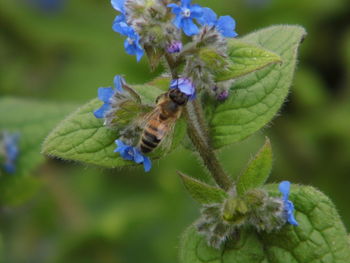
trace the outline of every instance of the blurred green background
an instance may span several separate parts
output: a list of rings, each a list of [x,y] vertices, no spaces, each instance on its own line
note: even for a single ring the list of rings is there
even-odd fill
[[[208,177],[196,161],[197,157],[184,149],[179,149],[164,159],[155,162],[152,171],[145,175],[141,168],[110,170],[51,160],[29,176],[22,176],[0,193],[2,197],[0,212],[0,253],[2,262],[10,263],[29,262],[97,262],[101,263],[118,262],[137,262],[168,263],[177,262],[177,248],[180,234],[199,214],[198,205],[188,196],[176,174],[176,169],[200,178]],[[270,182],[286,180],[302,184],[311,184],[327,194],[335,203],[348,229],[350,229],[349,189],[350,177],[350,10],[349,0],[229,0],[223,1],[197,0],[199,4],[213,8],[219,14],[233,16],[237,22],[237,31],[241,36],[254,30],[274,24],[301,24],[308,32],[308,36],[301,46],[298,66],[292,91],[279,116],[265,129],[241,143],[228,147],[220,153],[226,169],[236,177],[262,144],[266,135],[271,138],[274,151],[274,167]],[[80,105],[96,96],[98,87],[111,85],[114,75],[123,73],[129,83],[142,83],[150,80],[160,72],[150,73],[146,57],[138,64],[135,58],[126,54],[123,49],[123,39],[110,29],[116,13],[107,0],[0,0],[0,95]]]

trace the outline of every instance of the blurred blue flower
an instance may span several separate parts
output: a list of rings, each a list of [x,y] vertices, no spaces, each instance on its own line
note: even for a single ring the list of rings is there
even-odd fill
[[[290,182],[288,181],[282,181],[279,185],[279,190],[282,194],[282,199],[284,203],[284,209],[286,218],[288,222],[289,223],[293,225],[298,226],[298,222],[296,220],[294,216],[294,204],[289,200],[288,200],[290,189]]]
[[[32,6],[39,9],[44,12],[49,13],[53,13],[58,12],[62,10],[65,4],[65,0],[27,0],[27,3]]]
[[[17,133],[11,134],[7,132],[3,132],[2,136],[3,154],[4,152],[5,161],[3,165],[4,169],[7,173],[15,173],[16,169],[15,164],[15,160],[16,162],[19,152],[18,146],[19,134]]]
[[[182,93],[186,94],[189,98],[189,100],[193,100],[195,97],[195,89],[194,85],[190,79],[186,78],[177,78],[179,79],[174,79],[172,80],[170,85],[170,89],[173,89],[178,88]]]
[[[142,154],[137,148],[123,143],[121,140],[118,139],[114,142],[117,144],[117,148],[113,152],[118,152],[123,159],[136,162],[138,164],[143,163],[145,172],[151,171],[150,170],[152,166],[150,159]]]
[[[218,31],[225,37],[231,37],[229,38],[235,37],[238,35],[235,31],[236,23],[234,19],[232,17],[228,16],[222,16],[217,19],[217,15],[216,14],[212,9],[208,8],[203,8],[203,16],[198,19],[198,22],[202,25],[215,26]]]
[[[168,45],[166,49],[168,53],[177,53],[181,51],[182,49],[182,42],[180,41],[176,41],[172,42],[172,43]]]
[[[114,84],[115,88],[109,87],[108,88],[102,87],[98,89],[98,98],[104,103],[100,108],[95,111],[94,112],[95,117],[98,118],[104,118],[106,114],[111,108],[110,100],[115,93],[118,92],[120,93],[123,92],[122,86],[125,81],[124,80],[121,76],[117,75],[114,78]]]
[[[169,4],[168,7],[172,8],[172,11],[175,15],[175,19],[174,17],[173,23],[177,28],[182,29],[187,36],[191,36],[195,35],[199,33],[199,29],[197,25],[193,22],[193,19],[200,19],[203,14],[203,8],[200,6],[196,4],[191,5],[191,0],[182,0],[180,6],[174,3]]]

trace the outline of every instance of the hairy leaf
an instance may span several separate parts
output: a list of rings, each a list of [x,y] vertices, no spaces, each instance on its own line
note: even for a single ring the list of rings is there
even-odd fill
[[[178,172],[186,188],[192,197],[197,201],[202,204],[219,203],[223,202],[223,200],[227,197],[227,193],[221,189],[204,183],[198,180],[188,176],[180,172]]]
[[[198,234],[194,226],[189,227],[186,231],[182,239],[180,249],[180,263],[202,263],[206,262],[215,263],[249,263],[253,262],[260,263],[321,263],[325,262],[340,263],[348,263],[350,256],[350,252],[347,234],[338,214],[333,204],[325,195],[311,187],[293,185],[290,198],[294,203],[296,211],[296,218],[300,225],[296,227],[290,225],[286,225],[278,232],[269,234],[263,233],[257,233],[252,230],[241,231],[239,240],[228,242],[222,250],[216,250],[207,246],[206,242],[202,235]],[[269,185],[271,195],[280,196],[277,190],[278,185]]]
[[[272,152],[270,140],[267,137],[265,143],[259,151],[254,158],[248,165],[248,166],[242,175],[238,179],[237,186],[237,190],[238,194],[244,194],[248,190],[254,188],[260,187],[265,183],[269,176],[271,171],[272,165]]]
[[[236,39],[230,39],[228,42],[228,60],[225,61],[230,64],[226,67],[225,71],[220,70],[216,77],[216,82],[234,79],[255,71],[273,63],[281,62],[281,57],[278,55],[261,47],[256,43],[253,44],[242,40]]]
[[[296,26],[273,26],[250,34],[241,39],[252,44],[256,44],[281,56],[282,63],[270,65],[260,70],[238,79],[232,86],[230,97],[223,103],[219,103],[212,107],[207,116],[214,145],[215,148],[220,148],[224,146],[244,139],[260,129],[273,119],[289,92],[289,88],[291,84],[296,63],[297,51],[299,44],[305,35],[305,31],[302,27]],[[205,105],[208,109],[211,105]]]
[[[115,140],[119,138],[118,132],[107,128],[103,125],[103,120],[95,118],[93,111],[100,107],[102,102],[97,99],[95,99],[81,107],[69,116],[54,129],[46,139],[43,145],[43,153],[53,157],[83,162],[112,168],[122,166],[136,165],[134,162],[126,161],[119,156],[119,154],[113,151],[116,147]],[[162,91],[152,86],[146,85],[138,85],[133,87],[141,96],[143,103],[154,103],[155,99]],[[174,131],[174,135],[172,139],[171,150],[180,142],[185,133],[185,122],[178,121]],[[157,158],[164,156],[165,152],[158,149],[150,157]]]

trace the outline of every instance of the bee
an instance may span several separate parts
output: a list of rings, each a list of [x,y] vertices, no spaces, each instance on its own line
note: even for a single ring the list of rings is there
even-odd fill
[[[184,107],[187,103],[189,97],[176,88],[160,95],[156,100],[156,106],[144,117],[143,122],[144,123],[143,128],[138,145],[138,147],[142,153],[146,154],[154,150],[173,129],[176,122],[180,117],[182,113]]]

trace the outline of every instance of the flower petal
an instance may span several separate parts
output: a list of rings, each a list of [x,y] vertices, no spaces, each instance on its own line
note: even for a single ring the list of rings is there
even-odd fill
[[[197,19],[203,16],[203,9],[200,5],[196,4],[192,5],[189,8],[191,12],[190,18],[191,16],[191,18],[195,18]]]
[[[288,181],[282,181],[279,185],[279,190],[282,194],[283,196],[283,200],[288,200],[289,193],[290,189],[290,182]]]
[[[114,95],[115,91],[115,90],[110,87],[106,88],[102,87],[98,89],[98,98],[102,101],[106,103],[109,103],[110,98]]]
[[[145,172],[149,172],[152,166],[152,165],[151,161],[148,157],[144,156],[144,160],[143,163]]]
[[[182,18],[182,28],[184,32],[187,36],[191,36],[195,35],[199,33],[199,30],[197,26],[192,20],[193,19],[188,18],[184,18],[183,20]]]
[[[181,13],[181,7],[173,3],[168,5],[167,6],[171,8],[172,8],[172,13],[177,15]]]
[[[111,5],[112,3],[113,8],[122,13],[125,13],[125,1],[127,0],[111,0]]]
[[[144,157],[141,153],[137,148],[133,147],[134,159],[135,162],[138,163],[138,164],[143,162],[144,161]]]
[[[286,203],[285,201],[285,208],[287,212],[287,219],[288,223],[292,224],[293,225],[298,226],[298,222],[296,220],[294,216],[294,204],[290,201],[288,199]]]
[[[181,28],[182,21],[183,19],[181,15],[177,15],[173,20],[174,21],[172,21],[175,26],[179,29]]]
[[[114,78],[114,82],[115,88],[118,92],[123,92],[123,88],[122,87],[124,80],[120,75],[116,75]]]
[[[110,108],[110,105],[106,103],[104,103],[100,108],[95,111],[94,112],[94,116],[97,118],[104,118],[104,117],[106,113]]]
[[[198,18],[197,19],[198,23],[200,23],[202,25],[207,25],[211,26],[216,24],[217,19],[217,15],[216,14],[212,9],[208,8],[202,8],[203,12],[202,16]]]
[[[189,6],[192,0],[182,0],[181,3],[182,6],[185,7]]]
[[[235,37],[238,35],[235,31],[236,22],[235,21],[232,17],[228,16],[223,16],[219,18],[217,22],[217,29],[223,36],[228,37]]]

